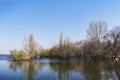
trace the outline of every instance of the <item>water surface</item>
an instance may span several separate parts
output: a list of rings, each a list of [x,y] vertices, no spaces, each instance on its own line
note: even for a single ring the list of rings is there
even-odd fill
[[[105,61],[91,61],[79,60],[69,61],[55,60],[43,59],[27,61],[9,61],[7,58],[3,57],[0,56],[0,80],[120,80],[120,64],[119,62]]]

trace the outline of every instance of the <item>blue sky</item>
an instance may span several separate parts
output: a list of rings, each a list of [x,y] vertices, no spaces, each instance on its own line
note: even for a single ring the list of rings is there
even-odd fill
[[[86,30],[88,29],[88,25],[90,21],[94,20],[95,21],[99,20],[107,22],[109,29],[114,26],[116,26],[120,25],[120,0],[0,0],[0,53],[9,53],[7,52],[11,49],[17,48],[15,49],[22,49],[22,43],[24,39],[24,37],[30,35],[28,34],[33,33],[35,38],[39,43],[41,45],[44,47],[50,47],[50,46],[58,41],[60,32],[63,32],[64,35],[70,37],[71,41],[73,41],[82,40],[86,38]]]

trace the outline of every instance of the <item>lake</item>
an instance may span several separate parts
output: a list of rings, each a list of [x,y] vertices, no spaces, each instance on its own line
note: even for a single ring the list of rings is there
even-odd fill
[[[58,60],[42,59],[27,61],[9,61],[7,57],[3,56],[0,56],[0,80],[120,80],[120,62],[106,61],[94,61],[76,60],[68,61]]]

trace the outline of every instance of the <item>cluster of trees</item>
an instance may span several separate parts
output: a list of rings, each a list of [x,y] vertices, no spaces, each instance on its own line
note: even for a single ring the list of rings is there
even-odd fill
[[[111,58],[109,59],[113,58],[118,57],[120,53],[120,27],[118,26],[117,26],[113,28],[111,29],[113,30],[107,31],[107,26],[106,22],[102,22],[98,21],[100,22],[94,22],[90,23],[89,27],[90,26],[87,32],[88,32],[88,38],[89,38],[87,42],[85,44],[84,49],[83,47],[84,51],[83,52],[85,56],[88,56],[94,58]]]
[[[112,30],[108,31],[107,28],[108,27],[106,23],[107,22],[103,22],[97,21],[99,22],[92,22],[90,23],[88,31],[87,30],[88,35],[88,39],[85,43],[83,49],[84,57],[87,57],[85,56],[92,58],[98,59],[98,58],[102,59],[103,58],[109,58],[109,59],[118,57],[120,53],[120,27],[118,26],[112,28]]]
[[[107,58],[112,59],[110,58],[118,57],[120,53],[120,27],[118,26],[114,27],[112,30],[108,31],[107,29],[108,27],[106,22],[102,21],[96,21],[98,22],[92,21],[89,25],[89,29],[87,31],[87,39],[83,41],[72,42],[68,39],[70,38],[64,38],[62,32],[60,35],[59,43],[55,45],[54,45],[50,48],[49,49],[45,49],[39,46],[37,42],[35,40],[32,34],[27,38],[29,39],[25,39],[24,48],[23,52],[31,58],[44,57],[54,58],[67,59],[72,57],[77,58],[84,58],[89,59],[87,58],[96,59],[100,59]],[[18,51],[17,53],[19,53]]]
[[[23,48],[22,50],[17,50],[15,49],[10,51],[11,55],[13,60],[26,60],[36,58],[37,56],[41,51],[41,49],[38,44],[35,40],[33,35],[31,34],[29,37],[24,39],[24,43]]]

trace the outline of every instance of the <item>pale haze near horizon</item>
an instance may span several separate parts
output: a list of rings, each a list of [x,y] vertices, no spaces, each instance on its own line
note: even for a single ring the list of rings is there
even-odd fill
[[[24,36],[28,36],[32,33],[39,44],[46,48],[52,46],[53,44],[58,42],[60,33],[62,32],[63,33],[65,37],[70,37],[70,40],[73,41],[78,41],[86,39],[86,30],[87,30],[89,26],[89,22],[93,20],[96,21],[100,20],[101,21],[106,21],[108,25],[109,30],[110,29],[115,26],[119,26],[120,24],[120,16],[119,18],[120,12],[120,1],[118,0],[71,0],[67,0],[61,1],[63,0],[0,0],[0,54],[8,54],[10,49],[22,49],[23,47]]]

